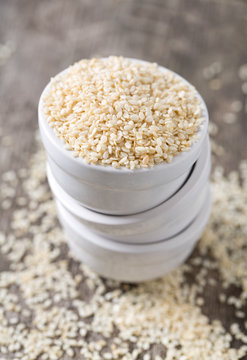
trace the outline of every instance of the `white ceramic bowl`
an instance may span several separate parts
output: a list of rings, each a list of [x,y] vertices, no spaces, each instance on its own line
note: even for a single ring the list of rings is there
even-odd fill
[[[201,125],[198,134],[200,139],[194,142],[189,151],[183,152],[173,158],[171,163],[162,163],[151,168],[130,170],[125,168],[116,169],[111,166],[107,166],[88,164],[81,158],[74,158],[71,151],[65,149],[63,142],[55,135],[54,131],[48,124],[42,111],[43,99],[49,88],[49,83],[42,93],[39,104],[39,125],[42,140],[48,156],[48,161],[52,172],[56,180],[65,191],[87,208],[106,214],[121,215],[141,212],[161,204],[179,189],[186,179],[193,165],[198,158],[207,133],[208,123],[208,115],[206,106],[202,98],[198,93],[202,108],[202,115],[205,119]],[[166,72],[167,68],[159,67],[162,71]],[[133,59],[131,61],[141,61]],[[180,78],[180,75],[174,74]]]
[[[206,224],[210,213],[211,203],[210,196],[207,197],[203,207],[194,221],[182,232],[173,238],[152,244],[133,245],[116,242],[105,239],[91,232],[84,226],[73,216],[67,212],[64,212],[64,208],[59,208],[59,219],[64,228],[68,243],[77,258],[99,274],[105,277],[115,279],[120,281],[137,282],[149,280],[161,276],[174,269],[184,261],[192,251],[197,241],[200,237]]]
[[[118,216],[106,215],[94,212],[82,206],[66,193],[58,184],[48,166],[47,173],[49,184],[59,206],[63,206],[66,210],[78,218],[78,220],[93,232],[101,236],[117,241],[129,243],[144,243],[155,242],[175,235],[185,228],[196,216],[200,210],[207,194],[208,188],[208,180],[211,164],[209,142],[207,138],[198,160],[194,166],[192,171],[188,179],[181,189],[167,201],[150,210],[133,215],[125,216]]]

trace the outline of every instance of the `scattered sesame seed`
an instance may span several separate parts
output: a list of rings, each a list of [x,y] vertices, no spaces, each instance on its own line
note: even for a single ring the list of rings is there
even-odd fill
[[[237,317],[240,318],[245,318],[246,314],[242,311],[237,311],[236,314]]]
[[[239,100],[237,100],[233,102],[232,101],[231,108],[233,112],[240,112],[242,110],[243,106],[242,102]]]
[[[14,325],[18,323],[19,319],[16,317],[12,317],[9,321],[10,324]]]
[[[16,180],[16,173],[12,170],[11,170],[7,172],[2,175],[2,180],[8,182],[12,182]]]
[[[207,67],[203,69],[203,76],[206,80],[210,80],[212,79],[221,73],[222,69],[222,65],[218,60]]]
[[[222,292],[219,296],[219,299],[221,303],[225,303],[226,301],[226,295],[223,293]]]
[[[246,269],[247,203],[247,161],[241,161],[239,173],[233,173],[226,177],[221,168],[216,168],[212,175],[212,186],[213,206],[211,218],[197,247],[197,255],[193,255],[188,262],[163,278],[134,286],[123,285],[113,281],[103,279],[83,265],[78,263],[68,251],[65,242],[65,237],[56,219],[55,205],[45,181],[45,153],[40,149],[33,157],[26,179],[22,183],[21,197],[27,199],[27,204],[14,210],[10,224],[10,233],[6,234],[0,231],[0,251],[10,263],[10,269],[0,272],[0,349],[2,357],[24,360],[74,358],[82,357],[95,360],[110,359],[133,359],[138,358],[159,360],[165,358],[162,354],[154,356],[152,346],[155,344],[163,347],[168,359],[210,360],[214,358],[225,360],[236,360],[247,355],[246,332],[236,322],[230,325],[230,335],[219,321],[211,321],[203,314],[201,307],[204,303],[204,290],[208,283],[213,283],[209,277],[210,270],[217,271],[216,285],[227,289],[232,285],[237,285],[242,292],[237,296],[229,296],[222,290],[218,297],[223,307],[234,306],[236,316],[247,330],[245,309],[247,297]],[[232,348],[232,342],[237,339],[244,343],[237,349]],[[47,222],[51,227],[43,232],[42,225]],[[188,274],[196,274],[190,278],[190,282],[185,281]],[[14,176],[13,174],[5,176],[5,182]],[[208,253],[212,254],[212,258],[206,257]],[[18,289],[15,295],[12,288]],[[89,291],[87,299],[85,288]],[[128,344],[132,342],[133,350]]]
[[[213,136],[217,135],[218,131],[218,126],[214,123],[211,121],[209,123],[208,130],[210,135]]]
[[[224,148],[220,145],[218,145],[211,137],[210,141],[211,147],[211,153],[214,158],[215,154],[217,156],[222,156],[225,152]]]
[[[209,85],[210,89],[215,90],[219,90],[221,88],[222,84],[221,80],[217,78],[215,79],[213,79],[209,81]]]
[[[232,113],[226,113],[223,118],[224,123],[229,124],[233,124],[237,121],[237,117],[236,114]]]
[[[12,203],[11,200],[6,199],[1,202],[1,207],[3,210],[7,210],[11,208]]]
[[[240,79],[244,81],[245,80],[247,80],[247,64],[244,64],[240,66],[238,73]]]
[[[151,358],[150,354],[146,354],[143,356],[143,360],[151,360]]]

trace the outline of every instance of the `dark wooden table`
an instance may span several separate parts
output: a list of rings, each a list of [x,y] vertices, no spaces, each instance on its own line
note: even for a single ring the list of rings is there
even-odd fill
[[[243,0],[135,0],[107,0],[103,1],[91,0],[72,1],[60,0],[45,0],[41,1],[23,0],[0,0],[0,44],[7,44],[7,49],[0,59],[0,125],[1,129],[0,174],[8,170],[25,167],[35,147],[34,133],[37,126],[37,104],[41,92],[50,77],[77,60],[94,56],[106,56],[112,54],[140,58],[161,64],[179,73],[195,85],[205,99],[208,106],[211,120],[218,125],[219,130],[214,140],[225,148],[225,153],[215,158],[215,164],[223,165],[226,171],[237,169],[241,159],[247,158],[246,136],[247,132],[247,104],[237,115],[237,120],[234,126],[225,123],[226,114],[232,111],[232,103],[237,100],[244,102],[244,95],[241,90],[241,81],[238,76],[239,66],[247,62],[247,2]],[[8,231],[10,211],[1,210],[0,227],[2,231]],[[216,314],[220,305],[209,301],[207,313]],[[217,62],[215,74],[209,74],[211,64]],[[0,257],[0,269],[4,271],[5,265],[4,257]],[[229,323],[232,318],[224,319],[227,313],[221,312],[222,321]]]

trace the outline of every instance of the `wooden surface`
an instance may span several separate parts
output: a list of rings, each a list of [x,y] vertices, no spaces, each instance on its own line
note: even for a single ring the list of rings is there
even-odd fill
[[[230,111],[232,102],[238,99],[243,101],[244,96],[241,92],[241,82],[238,76],[239,65],[247,62],[247,3],[243,0],[171,0],[167,1],[161,0],[106,0],[102,1],[92,0],[71,1],[61,0],[45,0],[41,1],[25,0],[0,0],[0,43],[12,42],[13,53],[0,66],[0,123],[1,129],[0,174],[11,169],[16,170],[26,165],[31,154],[35,149],[34,131],[37,127],[37,105],[40,93],[50,77],[77,60],[95,55],[105,56],[112,54],[140,58],[156,62],[179,73],[195,85],[205,99],[209,109],[210,117],[220,128],[215,140],[226,149],[225,153],[216,159],[216,163],[221,164],[229,171],[237,168],[241,159],[247,158],[246,140],[247,130],[247,113],[243,110],[237,115],[238,119],[234,126],[225,124],[223,120],[226,113]],[[230,323],[232,314],[227,314],[219,308],[219,303],[213,303],[208,297],[204,310],[212,319],[218,315],[226,326]],[[203,70],[215,61],[220,62],[223,70],[219,75],[216,84],[203,78]],[[6,211],[1,210],[0,229],[7,232],[11,209]],[[0,257],[0,269],[4,270],[7,265],[3,257]]]

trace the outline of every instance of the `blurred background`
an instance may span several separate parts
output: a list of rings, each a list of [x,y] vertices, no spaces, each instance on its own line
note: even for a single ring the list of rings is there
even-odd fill
[[[222,166],[227,173],[238,168],[241,161],[247,157],[247,0],[76,0],[72,1],[60,0],[0,0],[0,180],[3,173],[8,172],[8,180],[15,177],[12,172],[29,166],[29,159],[36,149],[37,109],[40,94],[50,78],[71,64],[81,59],[96,56],[121,55],[156,62],[182,75],[196,87],[205,100],[209,110],[211,142],[214,166]],[[204,311],[211,318],[221,318],[225,325],[236,321],[232,309],[222,306],[208,287]],[[10,218],[16,206],[14,201],[6,200],[3,207],[0,184],[0,231],[7,232],[10,228]],[[0,255],[0,271],[7,269],[8,264],[4,257]],[[20,185],[17,185],[12,197],[21,192]],[[230,293],[239,296],[239,290],[233,289]]]
[[[247,33],[247,2],[243,0],[106,0],[80,0],[76,1],[56,0],[35,1],[31,0],[0,0],[0,170],[2,172],[24,166],[36,146],[34,132],[37,127],[37,104],[42,90],[51,77],[69,65],[80,59],[95,56],[120,55],[144,59],[158,63],[179,73],[195,85],[204,98],[208,106],[211,120],[217,127],[212,124],[210,130],[213,141],[214,162],[222,165],[229,171],[237,168],[240,160],[247,157],[246,141],[247,127],[247,64],[247,49],[246,45]]]

